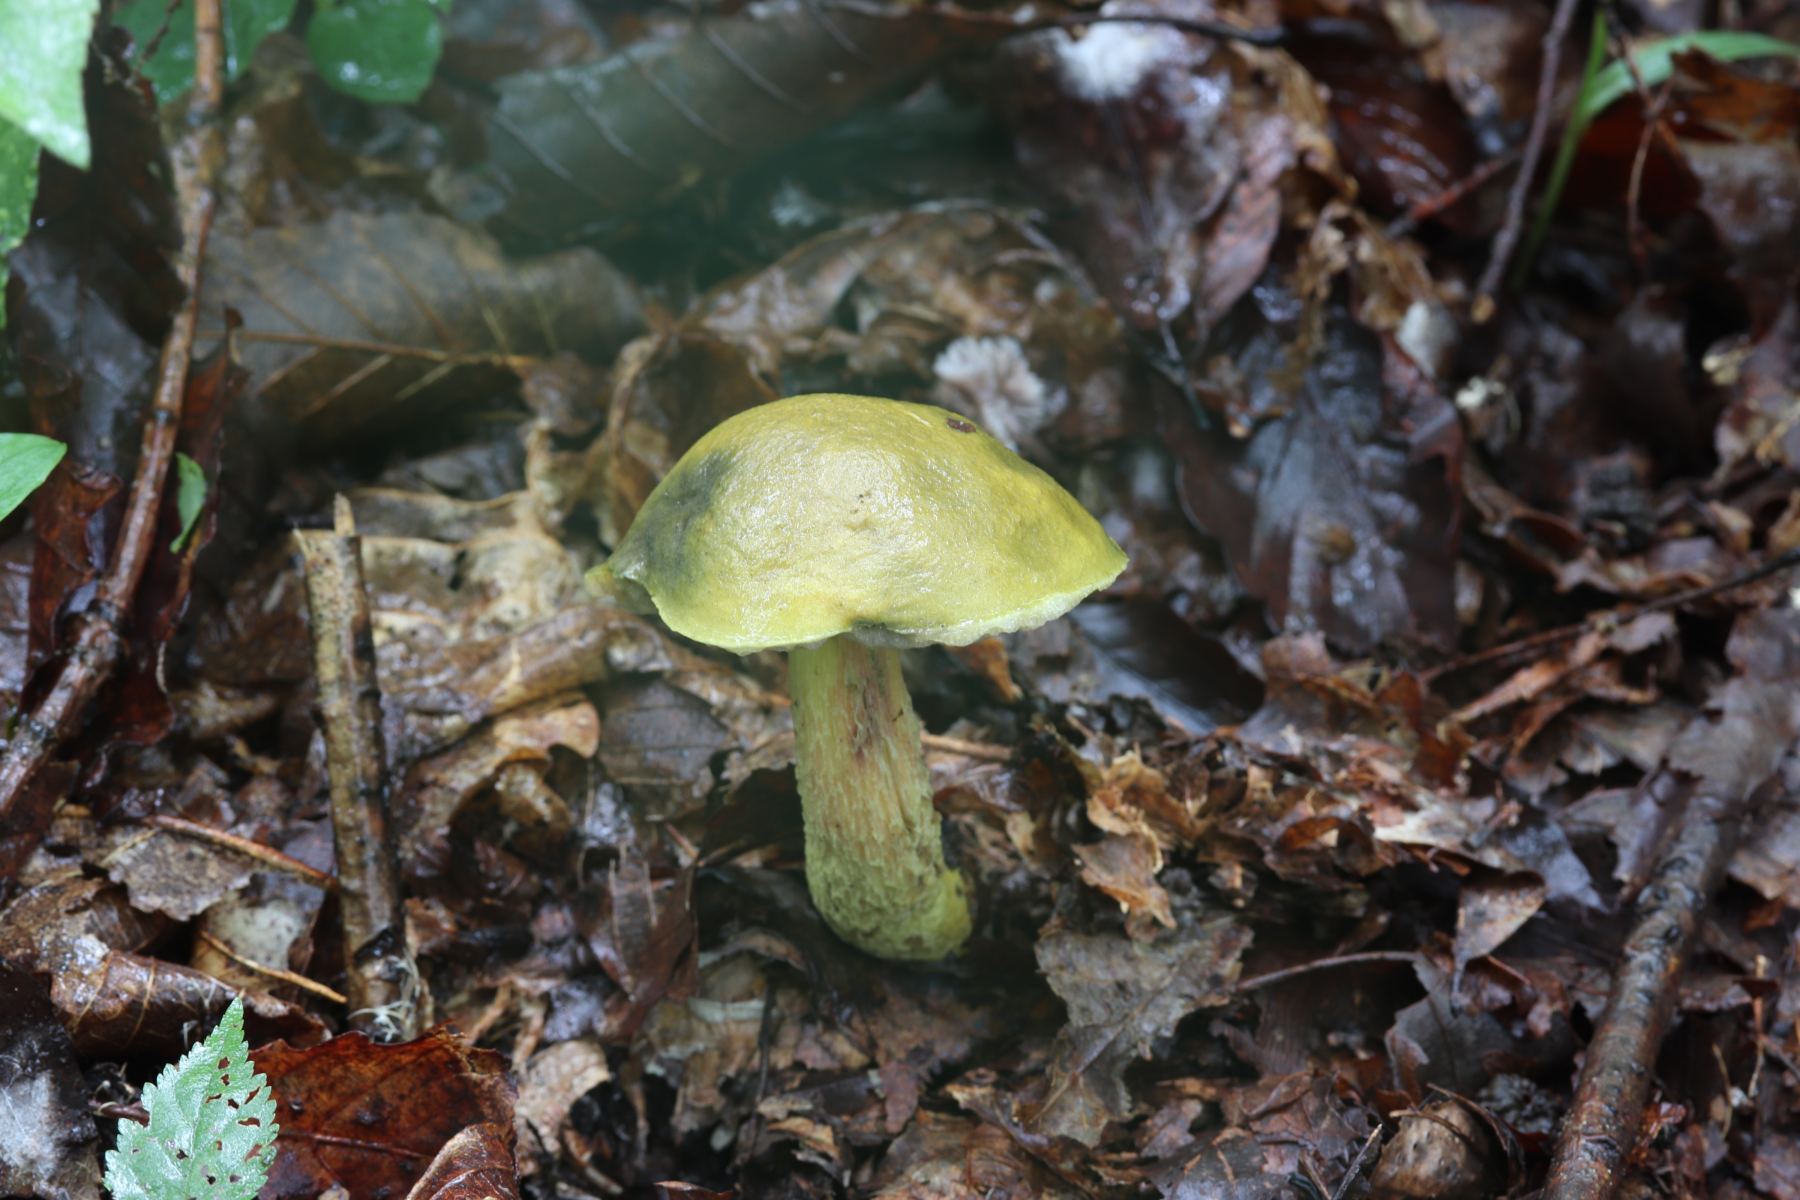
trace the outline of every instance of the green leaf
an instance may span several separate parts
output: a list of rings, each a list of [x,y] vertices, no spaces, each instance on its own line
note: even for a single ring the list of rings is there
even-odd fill
[[[99,0],[0,0],[0,118],[18,126],[68,163],[84,170],[90,165],[90,150],[81,83]]]
[[[170,103],[192,86],[194,66],[194,0],[183,0],[171,17],[165,0],[130,0],[114,9],[113,23],[132,32],[140,71],[150,80],[160,103]],[[256,49],[265,36],[285,28],[291,17],[296,0],[224,0],[227,81],[235,81],[247,70]],[[146,60],[141,55],[167,18],[170,26],[153,55]]]
[[[204,506],[208,484],[204,469],[194,460],[185,454],[178,452],[176,458],[178,477],[177,510],[181,523],[181,530],[169,548],[173,554],[181,552],[193,530]]]
[[[0,294],[4,293],[8,273],[6,256],[22,241],[29,228],[31,210],[35,196],[38,175],[39,143],[25,131],[7,121],[0,120]],[[0,327],[4,327],[4,311],[0,308]]]
[[[49,475],[66,452],[66,446],[61,442],[34,434],[0,434],[0,518],[7,516],[23,502]]]
[[[1522,286],[1542,244],[1568,178],[1581,138],[1592,121],[1611,105],[1636,89],[1628,61],[1620,58],[1602,68],[1606,42],[1605,9],[1596,9],[1589,54],[1581,86],[1528,237],[1514,264],[1510,279],[1514,288]],[[1697,49],[1721,61],[1781,55],[1800,56],[1800,46],[1760,34],[1713,29],[1668,37],[1633,49],[1633,60],[1646,89],[1663,84],[1672,73],[1675,55]]]
[[[142,1102],[150,1117],[147,1125],[121,1121],[116,1149],[106,1155],[105,1185],[115,1200],[250,1200],[265,1180],[276,1149],[275,1103],[265,1078],[251,1066],[242,1029],[242,1000],[234,1001],[210,1036],[143,1089]]]
[[[430,82],[442,50],[442,30],[431,0],[321,0],[306,32],[307,43],[322,79],[336,89],[362,100],[378,103],[412,103]]]
[[[1638,71],[1646,88],[1654,88],[1667,80],[1673,71],[1673,59],[1677,54],[1697,49],[1718,60],[1727,62],[1756,57],[1800,56],[1800,47],[1762,34],[1723,30],[1708,30],[1668,37],[1634,49],[1633,54]],[[1635,90],[1628,63],[1619,58],[1590,79],[1582,90],[1572,119],[1583,128],[1613,103]]]
[[[1521,288],[1528,277],[1557,208],[1583,134],[1589,122],[1580,116],[1586,95],[1600,73],[1606,49],[1606,17],[1604,7],[1597,7],[1594,12],[1588,55],[1574,112],[1566,126],[1547,184],[1537,206],[1532,227],[1512,267],[1509,283],[1516,290]]]

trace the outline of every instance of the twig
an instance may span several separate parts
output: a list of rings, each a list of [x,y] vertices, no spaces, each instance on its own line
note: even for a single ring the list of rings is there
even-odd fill
[[[146,64],[154,58],[172,26],[173,16],[184,0],[167,0],[163,20],[153,34],[138,52],[138,59],[140,63]]]
[[[1010,747],[996,744],[978,742],[922,732],[920,740],[923,748],[957,754],[972,758],[1003,763],[1011,759],[1013,752]]]
[[[90,1103],[90,1111],[96,1116],[119,1120],[130,1120],[146,1126],[149,1122],[149,1114],[140,1104]]]
[[[1331,1200],[1344,1200],[1357,1179],[1365,1162],[1376,1147],[1380,1144],[1382,1129],[1378,1125],[1367,1138],[1332,1195]]]
[[[295,986],[337,1004],[347,1004],[347,998],[329,987],[305,976],[285,969],[270,967],[244,957],[218,938],[203,929],[197,929],[197,937],[236,964],[254,973]]]
[[[1152,14],[1078,14],[1061,16],[1030,28],[1034,30],[1047,27],[1058,28],[1084,27],[1095,24],[1120,23],[1159,25],[1220,40],[1235,40],[1262,47],[1273,47],[1283,44],[1286,33],[1279,27],[1254,28],[1248,29],[1218,21],[1199,20]]]
[[[1641,188],[1651,143],[1660,128],[1662,111],[1672,94],[1674,83],[1672,78],[1662,89],[1646,110],[1645,125],[1634,159],[1627,190],[1627,229],[1628,245],[1638,272],[1640,283],[1647,286],[1651,282],[1649,255],[1642,234],[1640,211]]]
[[[110,563],[87,610],[71,621],[71,633],[55,668],[55,677],[30,711],[20,715],[0,762],[0,831],[9,831],[16,846],[28,853],[44,831],[19,827],[39,814],[27,813],[30,783],[61,745],[78,731],[102,686],[109,680],[124,651],[124,626],[153,547],[158,513],[178,431],[199,313],[201,263],[216,203],[213,186],[224,150],[216,123],[223,90],[223,53],[219,0],[196,0],[196,62],[188,135],[174,148],[175,184],[183,244],[170,263],[188,298],[174,314],[162,351],[154,396],[145,418],[138,464]]]
[[[1315,960],[1261,975],[1238,981],[1233,990],[1239,993],[1253,991],[1312,971],[1374,962],[1394,962],[1417,963],[1422,955],[1413,951],[1368,951]]]
[[[1611,4],[1606,7],[1607,21],[1615,27],[1624,62],[1633,82],[1643,112],[1644,128],[1634,158],[1627,191],[1627,231],[1628,245],[1642,285],[1648,285],[1651,279],[1648,252],[1643,242],[1640,212],[1641,187],[1652,139],[1660,135],[1665,146],[1678,160],[1681,156],[1673,135],[1662,122],[1662,114],[1674,90],[1675,80],[1672,76],[1653,98],[1638,65],[1629,37]]]
[[[289,333],[270,331],[239,330],[233,335],[240,341],[257,341],[308,346],[318,349],[329,349],[422,360],[453,365],[494,365],[511,368],[525,367],[540,360],[532,356],[497,353],[463,353],[402,344],[353,340],[308,333]],[[204,338],[224,337],[224,331],[207,330],[197,336]]]
[[[1641,616],[1694,603],[1743,587],[1786,569],[1800,564],[1800,545],[1756,567],[1723,581],[1695,588],[1641,604],[1605,610],[1580,622],[1531,635],[1487,650],[1461,656],[1419,673],[1419,678],[1423,683],[1469,667],[1542,650],[1565,641],[1572,640],[1608,621],[1622,625]]]
[[[335,878],[273,848],[232,833],[178,817],[156,814],[144,818],[141,823],[173,833],[210,843],[252,859],[274,870],[294,876],[328,891],[336,888],[337,882]]]
[[[1673,1011],[1676,987],[1698,921],[1730,858],[1743,803],[1703,792],[1692,799],[1677,836],[1665,850],[1638,907],[1637,916],[1615,971],[1609,1000],[1587,1049],[1577,1090],[1561,1131],[1542,1200],[1609,1200],[1616,1190],[1619,1172],[1633,1150],[1653,1076],[1652,1068]]]
[[[1503,170],[1518,161],[1522,152],[1520,148],[1513,147],[1480,164],[1466,176],[1434,195],[1417,201],[1385,228],[1385,234],[1391,238],[1405,235],[1416,225],[1452,207]]]
[[[1495,238],[1489,260],[1479,283],[1470,314],[1477,323],[1484,323],[1492,317],[1495,306],[1494,298],[1518,242],[1523,226],[1525,205],[1547,135],[1551,117],[1562,46],[1567,37],[1577,5],[1575,0],[1557,0],[1551,25],[1542,42],[1542,55],[1535,111],[1522,158],[1520,171],[1509,194],[1503,224]]]
[[[303,556],[313,646],[317,701],[325,742],[337,861],[351,1025],[380,1041],[406,1040],[417,1034],[417,1012],[411,990],[417,983],[416,968],[408,956],[396,858],[391,839],[386,766],[373,641],[358,538],[348,500],[340,495],[336,501],[334,531],[295,531]]]

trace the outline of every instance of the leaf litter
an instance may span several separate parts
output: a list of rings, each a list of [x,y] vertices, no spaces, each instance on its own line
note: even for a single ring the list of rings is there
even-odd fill
[[[0,962],[8,1119],[43,1133],[0,1139],[0,1183],[15,1194],[84,1200],[140,1089],[244,996],[246,1032],[282,1131],[265,1196],[778,1197],[1498,1197],[1566,1186],[1574,1133],[1607,1119],[1632,1194],[1796,1195],[1800,834],[1791,552],[1800,542],[1791,190],[1797,85],[1791,59],[1723,64],[1691,51],[1594,121],[1533,276],[1484,324],[1468,311],[1533,107],[1548,9],[1534,4],[1138,4],[1056,14],[799,3],[702,12],[497,1],[458,9],[444,68],[416,107],[375,108],[323,92],[290,34],[268,38],[227,100],[232,164],[201,274],[200,344],[177,443],[209,483],[193,538],[171,475],[122,666],[81,729],[0,815]],[[837,941],[806,896],[785,663],[723,655],[585,597],[580,584],[687,446],[744,408],[799,391],[865,392],[942,405],[989,430],[1073,491],[1132,558],[1116,585],[1062,621],[908,663],[949,860],[970,881],[978,928],[965,954],[932,967],[875,962]],[[71,449],[32,504],[4,523],[0,699],[25,712],[68,654],[117,540],[155,365],[180,297],[170,266],[180,202],[148,96],[103,39],[87,82],[94,173],[46,160],[38,221],[12,259],[2,405],[9,430],[59,436]],[[354,1032],[329,784],[334,777],[296,529],[330,526],[341,493],[360,539],[393,853],[412,1041],[389,1046]],[[1633,37],[1698,29],[1698,6],[1632,6]],[[1613,1070],[1652,1081],[1608,1115],[1575,1080]],[[1206,34],[1204,21],[1282,30],[1280,48]],[[1791,37],[1792,13],[1764,4],[1744,19]]]

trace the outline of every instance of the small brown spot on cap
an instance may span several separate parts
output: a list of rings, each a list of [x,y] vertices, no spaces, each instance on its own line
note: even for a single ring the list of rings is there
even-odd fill
[[[965,433],[973,433],[977,431],[977,427],[973,424],[955,417],[947,418],[946,423],[948,427],[954,430]]]

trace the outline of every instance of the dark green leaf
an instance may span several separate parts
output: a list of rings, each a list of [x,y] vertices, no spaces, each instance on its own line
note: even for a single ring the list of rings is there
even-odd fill
[[[192,85],[194,65],[194,20],[192,0],[184,0],[170,17],[166,0],[131,0],[115,9],[113,23],[132,32],[139,57],[138,67],[151,82],[160,102],[169,103]],[[296,0],[224,0],[227,79],[236,80],[247,70],[256,48],[263,38],[286,27]],[[143,59],[141,55],[167,18],[169,27],[151,58]]]
[[[442,50],[442,30],[431,0],[338,0],[334,3],[321,3],[308,26],[306,40],[322,79],[333,87],[356,98],[375,103],[409,103],[415,101],[430,82]]]
[[[0,434],[0,519],[9,514],[45,480],[66,452],[66,446],[61,442],[34,434]]]
[[[176,458],[178,478],[177,509],[182,528],[170,547],[171,553],[179,553],[191,534],[203,508],[207,491],[207,479],[203,468],[185,453],[178,452]]]
[[[0,0],[0,119],[16,125],[70,164],[86,170],[90,153],[82,89],[82,76],[98,0]]]

